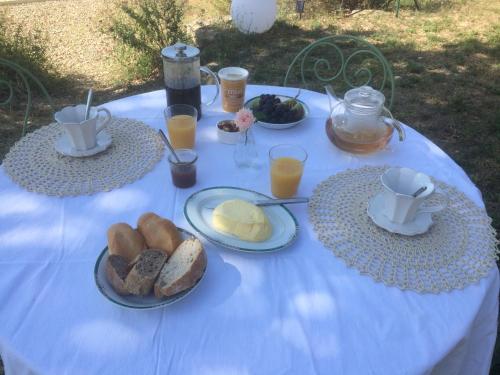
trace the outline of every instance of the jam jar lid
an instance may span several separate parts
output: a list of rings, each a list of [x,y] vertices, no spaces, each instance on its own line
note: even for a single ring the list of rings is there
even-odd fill
[[[161,53],[162,57],[172,61],[193,61],[199,58],[200,52],[198,48],[179,42],[171,46],[168,46],[162,49]]]
[[[373,113],[381,111],[383,107],[385,100],[385,96],[380,91],[376,90],[369,86],[363,86],[349,90],[345,94],[344,99],[347,105],[353,110],[364,113]]]

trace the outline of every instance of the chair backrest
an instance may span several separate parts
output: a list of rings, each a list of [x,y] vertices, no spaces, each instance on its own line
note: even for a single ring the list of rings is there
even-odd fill
[[[6,92],[6,95],[0,96],[0,106],[7,106],[12,105],[16,92],[20,90],[26,94],[26,100],[23,123],[22,135],[25,135],[28,121],[33,105],[33,91],[31,86],[31,82],[39,89],[41,93],[47,100],[52,110],[54,108],[52,100],[46,89],[37,77],[25,68],[7,59],[0,58],[0,92]]]
[[[394,96],[394,77],[390,65],[379,49],[362,39],[351,35],[333,35],[316,40],[300,51],[295,57],[289,66],[284,79],[284,86],[298,84],[302,87],[318,91],[324,91],[324,86],[329,84],[333,86],[336,93],[343,96],[346,91],[352,88],[367,85],[383,92],[386,97],[386,106],[391,108]]]

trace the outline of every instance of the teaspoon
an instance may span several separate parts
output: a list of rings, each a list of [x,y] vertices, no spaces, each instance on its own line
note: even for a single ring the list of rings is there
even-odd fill
[[[88,120],[90,112],[90,109],[93,97],[93,92],[92,88],[90,88],[88,94],[86,106],[85,113],[85,121]]]
[[[158,131],[161,137],[164,142],[168,147],[170,151],[173,155],[176,160],[177,163],[182,163],[169,141],[161,129]]]

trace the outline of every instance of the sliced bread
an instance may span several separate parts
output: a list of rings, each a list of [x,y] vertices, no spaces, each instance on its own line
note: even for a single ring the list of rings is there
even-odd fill
[[[154,249],[146,249],[140,253],[134,262],[134,265],[128,274],[125,280],[125,287],[128,292],[135,295],[139,295],[143,296],[147,295],[151,292],[154,283],[159,273],[166,261],[167,257],[163,251]]]
[[[125,280],[131,268],[128,262],[123,256],[117,255],[109,255],[106,264],[106,273],[107,279],[113,288],[118,294],[123,295],[128,295],[129,293],[125,287]]]
[[[207,264],[207,258],[201,242],[197,239],[192,238],[182,242],[171,256],[163,267],[154,286],[154,291],[157,298],[167,296],[171,296],[194,286],[202,276]]]

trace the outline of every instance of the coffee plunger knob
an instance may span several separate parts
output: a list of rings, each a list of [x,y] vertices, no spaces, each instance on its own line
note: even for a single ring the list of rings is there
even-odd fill
[[[184,52],[187,48],[186,44],[179,42],[177,42],[174,46],[175,50],[177,51],[176,56],[178,56],[183,57],[187,55]]]

